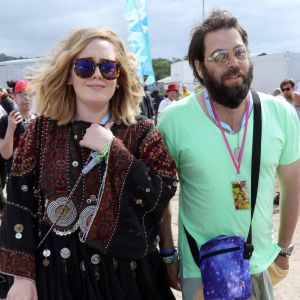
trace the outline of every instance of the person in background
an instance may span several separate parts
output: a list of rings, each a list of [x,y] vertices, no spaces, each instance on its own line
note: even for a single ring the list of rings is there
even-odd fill
[[[299,120],[300,120],[300,93],[297,91],[293,91],[292,95],[292,99],[294,103],[294,106],[297,112]]]
[[[6,160],[3,159],[1,155],[0,156],[0,220],[1,218],[5,199],[3,191],[5,187],[5,184],[7,175],[7,171]],[[0,106],[0,118],[6,114],[5,110],[3,109],[1,105]],[[0,86],[0,93],[4,91],[3,90]]]
[[[4,189],[6,184],[7,178],[10,174],[13,153],[19,142],[21,135],[21,133],[16,129],[19,123],[23,122],[23,129],[27,128],[29,124],[35,117],[35,115],[31,113],[32,105],[32,100],[33,94],[29,87],[29,81],[25,80],[21,80],[17,81],[12,81],[6,82],[12,90],[12,96],[11,101],[15,101],[18,111],[13,110],[7,115],[2,116],[0,120],[0,152],[1,156],[0,160],[1,170],[1,182],[2,190]],[[2,90],[0,93],[0,98],[2,99],[8,96],[11,97],[7,92]],[[4,204],[0,205],[0,210],[3,209],[3,205]],[[1,198],[4,199],[3,193]]]
[[[181,99],[190,95],[191,94],[188,90],[186,86],[183,84],[182,87],[182,94],[180,98]]]
[[[272,93],[273,96],[279,98],[277,99],[285,100],[285,99],[280,88],[276,88]]]
[[[295,81],[292,79],[285,79],[280,83],[280,87],[281,91],[282,92],[285,99],[291,104],[293,104],[293,100],[292,95],[295,90]]]
[[[145,117],[151,119],[154,117],[154,111],[153,106],[152,99],[148,90],[148,88],[145,84],[144,89],[144,93],[140,102],[140,114]],[[129,62],[130,66],[134,72],[138,72],[138,60],[135,54],[131,52],[128,53]]]
[[[167,93],[167,98],[164,99],[160,102],[158,110],[158,114],[161,112],[168,106],[175,103],[177,99],[178,95],[178,89],[176,84],[169,84],[167,88],[166,95]]]
[[[2,157],[7,160],[11,158],[13,153],[14,145],[16,145],[20,136],[15,136],[15,131],[19,123],[23,122],[24,127],[26,128],[30,125],[28,124],[37,116],[31,112],[32,106],[32,99],[34,94],[30,89],[29,85],[29,81],[25,80],[20,80],[15,82],[13,81],[9,81],[8,84],[13,90],[13,99],[17,105],[18,111],[13,110],[7,115],[1,117],[0,122],[0,152]],[[0,92],[1,99],[9,95],[5,92]]]
[[[195,241],[198,249],[206,242],[220,235],[239,236],[247,238],[251,216],[250,201],[249,195],[245,190],[246,185],[250,191],[254,116],[254,96],[258,95],[261,100],[262,122],[262,133],[259,181],[254,214],[252,221],[252,232],[254,251],[250,260],[250,269],[252,285],[252,299],[274,300],[273,286],[287,275],[289,267],[289,258],[293,250],[293,236],[299,213],[300,183],[300,125],[294,108],[285,101],[279,101],[270,95],[260,93],[256,94],[250,90],[253,74],[253,66],[250,60],[247,32],[242,28],[237,19],[228,12],[217,9],[212,12],[203,23],[194,28],[188,52],[189,61],[196,79],[206,86],[200,94],[193,94],[171,106],[159,115],[158,126],[164,137],[168,148],[176,163],[180,181],[179,210],[179,249],[181,269],[181,284],[184,300],[203,299],[203,295],[199,262],[195,263],[186,235],[186,230]],[[279,235],[278,240],[274,240],[272,221],[275,174],[278,174],[281,190]],[[170,271],[170,278],[177,279],[177,274]],[[217,278],[211,278],[211,282],[218,282]],[[237,289],[243,289],[242,283]],[[241,193],[236,193],[236,186]],[[170,242],[169,247],[174,245]]]
[[[151,96],[153,100],[153,105],[155,116],[155,124],[157,123],[158,107],[159,109],[160,102],[165,98],[161,95],[160,95],[158,90],[154,90],[151,94]]]
[[[80,300],[123,300],[127,299],[144,300],[163,300],[174,299],[158,249],[158,244],[163,250],[166,244],[164,233],[160,231],[161,220],[166,207],[175,193],[177,184],[175,163],[168,153],[161,135],[154,126],[153,121],[140,116],[139,104],[142,96],[142,90],[137,74],[130,66],[128,52],[122,40],[112,30],[101,28],[90,28],[75,31],[59,44],[40,71],[32,77],[32,87],[37,93],[37,109],[40,115],[31,123],[14,154],[11,178],[8,187],[8,202],[5,209],[0,230],[0,273],[14,276],[14,282],[7,295],[6,300],[31,299]],[[178,255],[172,255],[167,262],[178,261]]]
[[[141,111],[141,115],[142,115],[150,119],[153,119],[154,115],[153,100],[148,90],[148,87],[146,86],[144,86],[144,94],[142,98],[142,100],[140,104]]]
[[[5,115],[6,115],[6,113],[2,106],[1,105],[0,103],[0,118]],[[3,92],[4,91],[0,86],[0,92]]]

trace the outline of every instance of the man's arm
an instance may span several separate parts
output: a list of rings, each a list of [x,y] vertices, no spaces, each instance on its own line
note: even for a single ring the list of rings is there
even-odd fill
[[[278,242],[281,247],[288,247],[292,242],[293,236],[296,226],[299,214],[300,188],[300,159],[295,162],[287,165],[280,165],[278,168],[278,174],[280,186],[280,222],[279,231]],[[288,269],[288,261],[286,257],[279,256],[276,261],[283,269]]]

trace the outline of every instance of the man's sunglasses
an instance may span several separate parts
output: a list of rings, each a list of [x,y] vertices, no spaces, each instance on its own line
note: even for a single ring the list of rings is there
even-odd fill
[[[204,58],[204,61],[212,61],[218,64],[220,64],[225,65],[229,63],[230,59],[230,54],[229,50],[225,49],[221,49],[223,50],[218,50],[213,53],[210,57]],[[234,49],[234,54],[233,52],[235,59],[239,62],[243,62],[249,59],[250,50],[247,47],[243,46],[241,46]]]
[[[76,75],[81,78],[89,78],[93,76],[95,72],[97,66],[98,66],[102,77],[108,80],[113,80],[118,78],[119,76],[120,71],[120,67],[118,63],[112,60],[105,59],[101,59],[97,64],[92,58],[79,58],[74,61],[74,70]]]
[[[283,92],[288,91],[286,92],[290,91],[291,88],[289,87],[285,88],[282,88],[281,91]]]

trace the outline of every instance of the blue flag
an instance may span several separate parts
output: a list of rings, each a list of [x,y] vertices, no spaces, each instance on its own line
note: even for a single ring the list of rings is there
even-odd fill
[[[146,0],[140,0],[140,7],[138,8],[136,4],[135,0],[127,0],[126,7],[125,16],[128,21],[129,25],[129,35],[128,40],[130,48],[137,58],[138,62],[138,66],[137,67],[140,74],[141,82],[144,83],[144,76],[148,76],[145,83],[149,84],[153,84],[155,81],[155,77],[152,62],[150,48],[150,43],[148,23],[147,9],[146,4]]]

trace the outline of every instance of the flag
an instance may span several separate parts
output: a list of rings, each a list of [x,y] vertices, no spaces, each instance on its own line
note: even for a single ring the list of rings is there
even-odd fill
[[[144,83],[144,76],[148,76],[145,82],[147,84],[151,84],[155,82],[155,77],[152,62],[150,48],[150,43],[148,21],[147,11],[146,0],[139,0],[140,4],[138,8],[135,0],[127,0],[126,3],[125,17],[128,21],[129,33],[128,42],[131,50],[136,56],[138,61],[138,65],[137,67],[140,74],[141,82]]]

